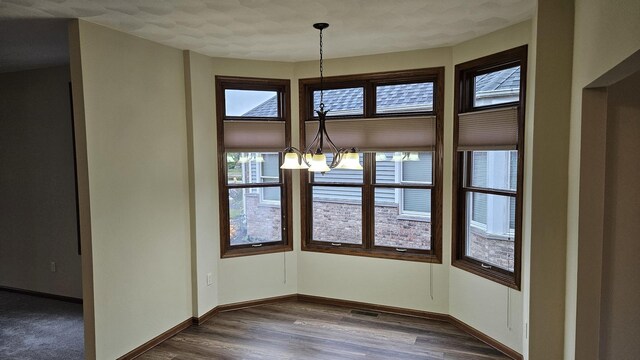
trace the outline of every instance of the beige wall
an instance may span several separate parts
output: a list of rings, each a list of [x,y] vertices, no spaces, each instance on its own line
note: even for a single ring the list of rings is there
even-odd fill
[[[317,62],[287,63],[210,58],[210,70],[205,69],[206,57],[189,52],[190,63],[191,95],[193,111],[193,149],[195,161],[195,190],[196,208],[203,206],[209,210],[196,210],[196,278],[197,313],[201,315],[216,305],[294,293],[300,293],[417,309],[449,314],[450,294],[457,296],[456,308],[458,317],[517,350],[521,351],[522,325],[522,297],[519,292],[507,293],[507,288],[462,272],[451,290],[449,283],[451,204],[450,194],[452,149],[450,140],[445,140],[444,198],[444,264],[429,264],[306,252],[299,251],[299,193],[298,176],[294,171],[294,252],[225,259],[219,259],[219,229],[217,213],[211,217],[218,205],[218,193],[215,169],[207,168],[216,164],[216,151],[213,142],[207,142],[216,131],[208,127],[213,125],[215,110],[213,100],[213,76],[218,75],[283,78],[292,79],[292,129],[299,128],[297,79],[317,76]],[[326,76],[441,66],[445,66],[448,84],[453,81],[452,48],[445,48],[326,60]],[[525,22],[479,40],[477,44],[467,43],[456,48],[459,60],[463,61],[527,43],[530,36],[530,22]],[[445,139],[452,139],[453,86],[447,85],[445,106]],[[206,285],[206,271],[217,273],[215,290]],[[293,143],[298,144],[298,132],[293,130]],[[491,310],[478,306],[477,297]],[[507,308],[509,308],[509,328],[507,328]],[[202,117],[197,121],[197,107]],[[495,322],[495,316],[505,321]],[[429,282],[433,277],[433,291]],[[199,85],[194,85],[197,78]]]
[[[451,315],[461,320],[519,352],[523,351],[523,336],[524,332],[523,305],[525,290],[517,291],[462,270],[452,267],[450,271],[449,290],[449,311]],[[452,66],[471,60],[526,44],[530,44],[532,33],[532,23],[528,21],[460,44],[453,47]],[[530,106],[533,89],[529,81],[527,90],[526,106]],[[525,142],[525,161],[531,161],[531,145]],[[525,169],[525,191],[530,186],[531,172]],[[527,125],[526,134],[527,138],[531,129],[529,124],[534,122],[529,115],[524,119]],[[530,67],[527,75],[529,80],[535,75],[534,68]],[[529,222],[524,221],[524,234],[528,231]],[[533,49],[529,46],[529,57],[534,56]],[[528,266],[528,262],[523,262],[522,266],[525,271]],[[529,240],[523,235],[524,248]],[[448,80],[451,85],[454,81],[453,75]],[[447,101],[453,103],[453,93]],[[445,136],[445,141],[452,138]],[[525,203],[525,208],[529,205]]]
[[[580,193],[580,178],[581,148],[583,134],[592,132],[588,129],[583,129],[583,89],[636,51],[640,49],[640,22],[637,17],[640,12],[640,2],[633,0],[575,0],[574,53],[571,106],[570,147],[568,186],[566,298],[565,327],[565,342],[564,355],[566,359],[580,358],[585,359],[594,352],[576,357],[576,346],[585,348],[597,343],[596,339],[587,339],[579,346],[580,339],[576,340],[576,329],[581,320],[576,318],[578,306],[578,294],[589,294],[589,289],[594,283],[592,275],[579,284],[578,279],[579,240],[590,235],[586,233],[580,234],[579,229],[581,214],[579,197]],[[591,259],[598,256],[599,249],[580,246],[580,258]],[[593,311],[587,311],[586,316],[593,316]],[[588,300],[589,296],[583,296],[581,301]],[[591,263],[585,263],[584,267],[590,268]]]
[[[295,252],[277,253],[245,257],[221,259],[219,250],[215,254],[211,254],[211,261],[218,261],[219,279],[218,291],[220,304],[225,304],[255,299],[291,294],[297,292],[298,267]],[[210,81],[214,81],[213,76],[218,75],[289,79],[293,78],[293,63],[213,58],[212,63],[212,74]],[[294,249],[299,247],[299,241],[296,234],[300,234],[294,225]],[[217,199],[218,189],[216,181],[213,185],[216,198],[214,207],[218,207]],[[296,193],[297,177],[293,176],[294,194]],[[292,81],[291,94],[296,94],[297,90]],[[216,241],[219,241],[219,228],[215,228]],[[212,152],[215,165],[216,163],[217,151]],[[297,219],[294,210],[294,224],[300,224]],[[292,107],[293,116],[298,112]],[[292,106],[297,103],[292,97]]]
[[[638,239],[640,232],[640,188],[637,183],[640,177],[640,112],[640,72],[608,88],[608,105],[606,159],[606,183],[604,213],[604,239],[603,243],[600,338],[600,359],[628,359],[636,357],[640,350],[640,344],[637,340],[640,333],[640,312],[637,307],[640,302],[640,282],[636,281],[637,272],[640,268],[640,243]]]
[[[73,85],[83,88],[84,119],[86,142],[87,167],[91,213],[90,225],[92,246],[96,352],[96,359],[115,359],[192,316],[189,201],[187,141],[183,55],[181,51],[83,21],[79,21],[80,64],[82,83]]]
[[[191,236],[192,240],[191,244],[193,305],[193,316],[200,316],[218,305],[218,266],[219,248],[217,174],[216,142],[211,140],[216,138],[214,103],[214,86],[212,64],[211,58],[192,52],[184,51],[188,135],[190,140],[189,144],[190,168],[190,183]],[[214,282],[209,286],[207,282],[207,274],[211,274]]]
[[[444,185],[443,264],[431,264],[310,252],[298,252],[298,266],[299,272],[298,293],[408,308],[441,313],[448,313],[448,285],[450,249],[450,220],[451,158],[451,143],[445,139],[444,163]],[[435,49],[325,60],[325,75],[330,76],[445,66],[446,78],[451,78],[451,48],[446,48]],[[452,132],[452,88],[445,85],[444,133],[446,139],[450,139]],[[295,63],[295,83],[300,78],[318,77],[318,61]],[[294,129],[298,129],[298,97],[294,96]],[[299,191],[294,191],[296,201],[299,197]],[[429,283],[433,277],[433,292]]]
[[[78,253],[78,243],[72,123],[69,90],[70,75],[68,66],[0,74],[0,200],[0,267],[0,286],[4,286],[78,298],[82,298],[81,259]],[[56,272],[50,270],[50,262],[56,262]]]

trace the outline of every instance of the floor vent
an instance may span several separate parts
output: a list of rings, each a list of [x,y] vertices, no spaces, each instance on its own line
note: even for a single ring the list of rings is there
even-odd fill
[[[367,316],[372,317],[378,317],[379,314],[375,312],[366,311],[360,310],[351,310],[351,314]]]

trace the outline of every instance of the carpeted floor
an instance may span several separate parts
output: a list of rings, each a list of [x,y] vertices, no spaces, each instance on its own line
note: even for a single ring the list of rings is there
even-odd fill
[[[9,292],[0,290],[0,359],[5,360],[55,360],[59,359],[70,360],[83,359],[84,351],[82,305],[55,300]]]

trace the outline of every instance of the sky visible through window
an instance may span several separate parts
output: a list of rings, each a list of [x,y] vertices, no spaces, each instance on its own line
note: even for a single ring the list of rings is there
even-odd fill
[[[274,91],[239,90],[226,89],[225,92],[225,98],[226,116],[241,116],[278,94]]]

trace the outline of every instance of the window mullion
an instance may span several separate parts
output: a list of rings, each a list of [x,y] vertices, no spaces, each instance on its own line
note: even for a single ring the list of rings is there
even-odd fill
[[[364,248],[369,249],[373,248],[374,220],[374,209],[375,203],[373,182],[375,178],[375,172],[374,153],[366,152],[364,153],[363,192],[363,242]]]
[[[364,86],[365,112],[364,111],[365,118],[371,118],[375,112],[376,105],[375,102],[376,101],[375,96],[375,89],[374,85],[371,81],[367,81]]]

